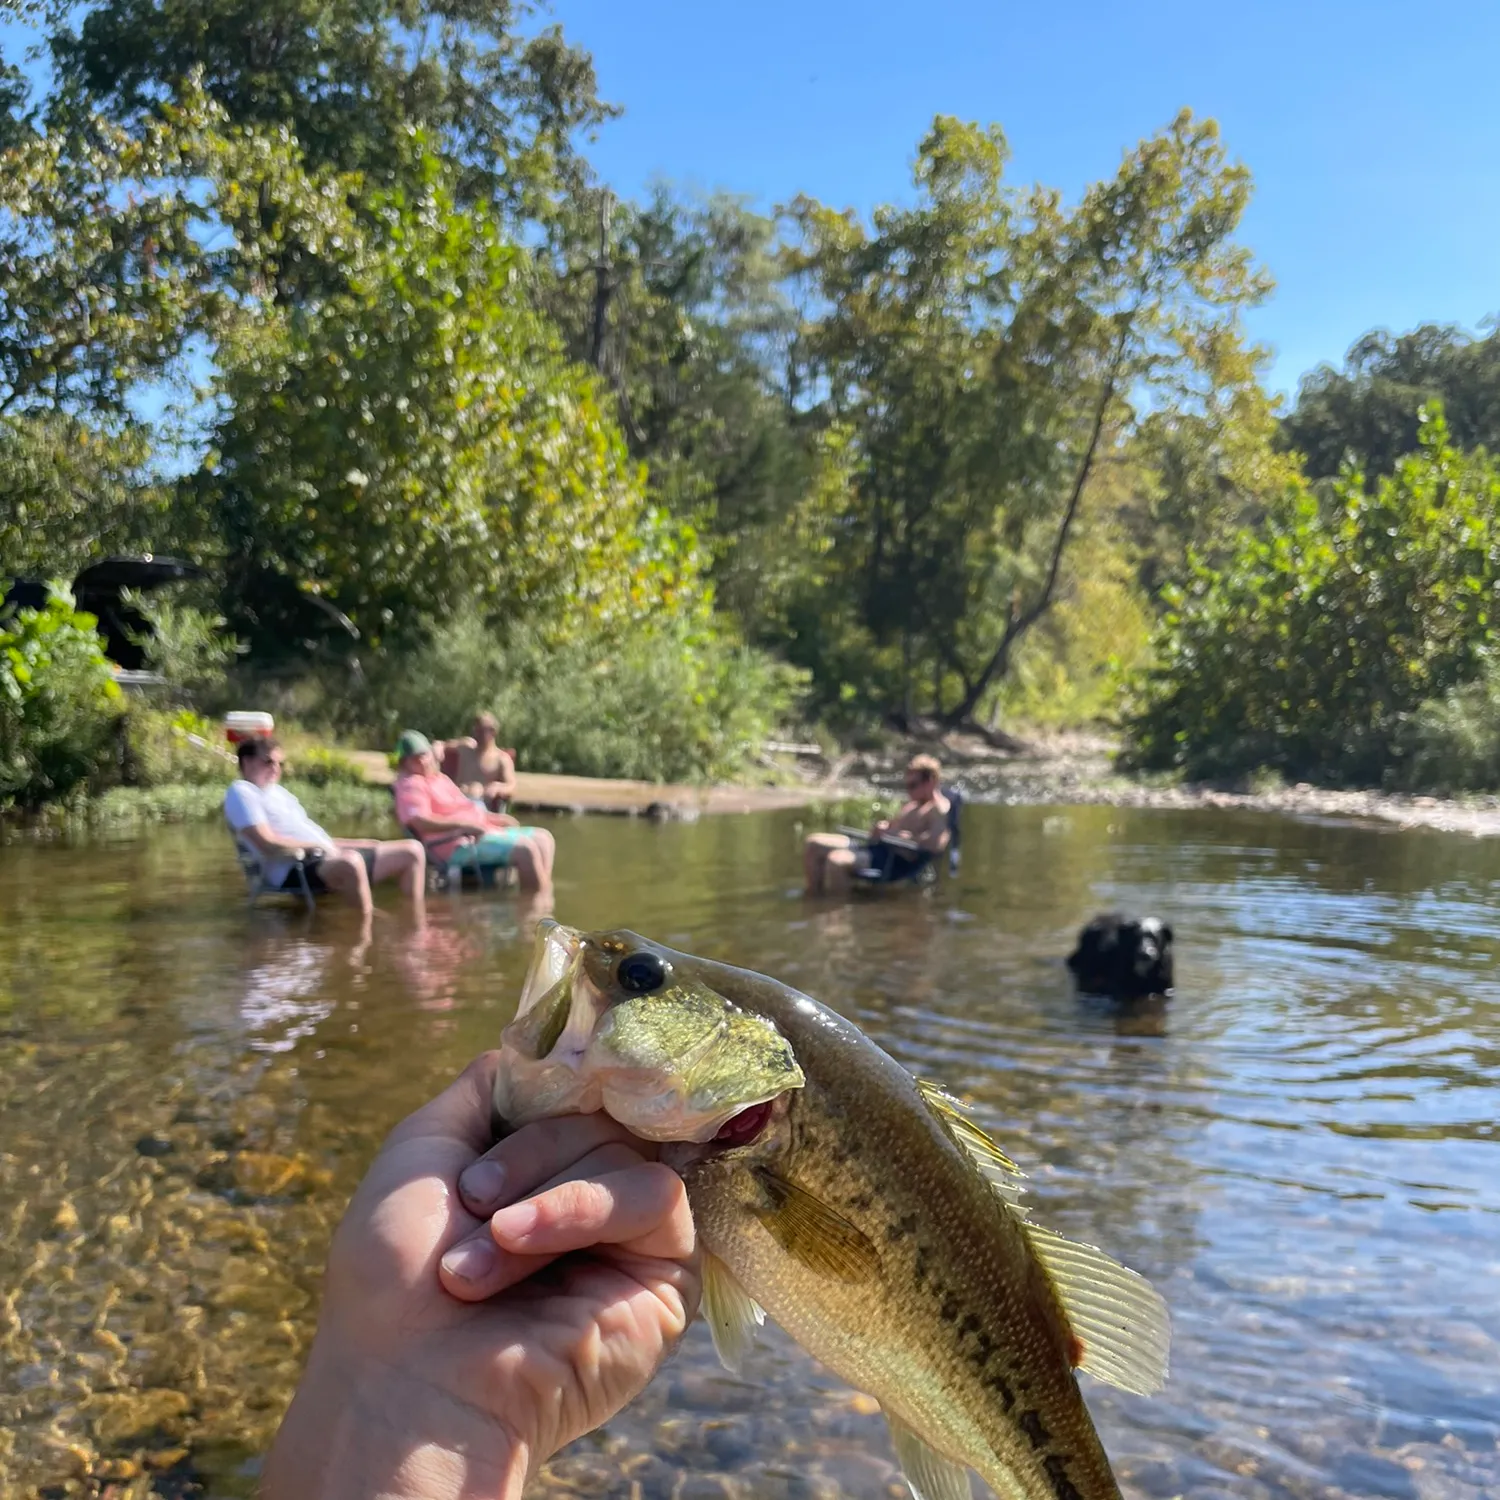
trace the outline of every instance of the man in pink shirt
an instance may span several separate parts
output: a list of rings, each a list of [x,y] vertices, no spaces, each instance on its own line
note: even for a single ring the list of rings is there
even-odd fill
[[[486,810],[482,802],[475,802],[439,768],[431,743],[419,732],[407,730],[398,738],[398,775],[394,787],[397,820],[423,841],[430,859],[442,864],[482,868],[508,867],[516,869],[522,890],[550,895],[556,844],[546,829],[519,825],[515,818]],[[460,841],[467,835],[476,835],[476,843],[460,846]]]

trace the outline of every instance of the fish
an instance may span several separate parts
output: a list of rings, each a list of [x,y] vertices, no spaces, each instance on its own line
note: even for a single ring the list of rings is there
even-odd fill
[[[625,930],[586,934],[556,926],[543,933],[519,1017],[507,1031],[495,1096],[498,1113],[605,1109],[632,1130],[631,1104],[670,1096],[673,1107],[644,1110],[650,1126],[691,1135],[656,1134],[660,1156],[684,1181],[703,1255],[703,1314],[722,1362],[737,1371],[767,1315],[842,1380],[878,1400],[914,1500],[963,1500],[972,1469],[1004,1500],[1119,1500],[1119,1488],[1079,1387],[1078,1369],[1132,1393],[1149,1394],[1165,1384],[1171,1325],[1165,1302],[1146,1280],[1094,1247],[1071,1241],[1033,1222],[1024,1206],[1020,1168],[947,1092],[912,1075],[846,1019],[796,989],[751,971],[684,954]],[[715,1088],[692,1106],[690,1089],[671,1075],[683,1031],[679,1013],[684,993],[720,1015]],[[635,1038],[626,1051],[639,1067],[623,1097],[600,1080],[594,1042],[621,1009],[630,1010]],[[724,1086],[739,1049],[730,1014],[759,1022],[735,1109]],[[662,1039],[649,1040],[656,997],[664,1001]],[[767,1055],[782,1060],[781,1086],[764,1065]]]

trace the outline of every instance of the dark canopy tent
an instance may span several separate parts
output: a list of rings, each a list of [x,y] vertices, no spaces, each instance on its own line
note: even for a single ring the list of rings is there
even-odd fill
[[[201,569],[186,561],[147,554],[135,557],[109,557],[86,567],[73,579],[72,588],[77,608],[96,616],[108,658],[124,669],[139,671],[145,666],[145,654],[131,637],[149,634],[149,623],[122,599],[125,591],[148,592],[167,584],[204,576]],[[46,603],[47,585],[39,580],[17,579],[7,593],[0,614],[16,608],[42,608]]]

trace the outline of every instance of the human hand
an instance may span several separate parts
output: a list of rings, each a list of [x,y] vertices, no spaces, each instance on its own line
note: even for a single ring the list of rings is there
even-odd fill
[[[268,1457],[262,1489],[265,1500],[341,1500],[358,1496],[444,1500],[459,1496],[518,1497],[530,1473],[557,1449],[608,1419],[641,1391],[694,1316],[700,1288],[692,1222],[682,1182],[650,1158],[655,1150],[602,1114],[543,1121],[517,1131],[489,1151],[495,1052],[478,1058],[449,1089],[394,1129],[349,1205],[330,1252],[320,1326],[301,1385]]]

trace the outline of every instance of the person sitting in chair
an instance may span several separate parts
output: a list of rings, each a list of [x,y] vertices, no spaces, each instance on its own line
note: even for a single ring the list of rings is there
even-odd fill
[[[515,868],[523,891],[550,894],[556,844],[546,829],[520,826],[515,818],[476,805],[453,780],[439,769],[431,744],[423,734],[409,730],[402,733],[397,746],[399,765],[395,788],[396,813],[401,825],[422,839],[433,859],[462,868]],[[474,835],[475,843],[462,844],[465,835]]]
[[[941,768],[936,758],[921,754],[910,760],[905,773],[907,800],[892,819],[875,822],[865,843],[838,833],[812,833],[804,843],[804,865],[807,894],[846,894],[857,870],[866,866],[880,869],[882,880],[902,879],[945,850],[949,841],[949,801],[940,791]],[[893,838],[918,846],[911,850],[888,840]]]
[[[480,802],[492,812],[503,813],[516,788],[514,763],[509,753],[497,744],[498,722],[493,714],[486,712],[476,718],[471,737],[448,742],[447,749],[453,753],[455,764],[451,777],[471,800]]]
[[[405,895],[420,906],[425,889],[425,852],[417,840],[336,839],[308,816],[297,797],[281,784],[285,755],[276,739],[257,737],[242,742],[237,749],[240,776],[226,791],[223,812],[237,839],[249,845],[262,856],[266,887],[273,890],[300,890],[294,866],[303,859],[309,888],[316,894],[333,890],[347,898],[367,917],[373,910],[371,886],[381,880],[396,879]]]

